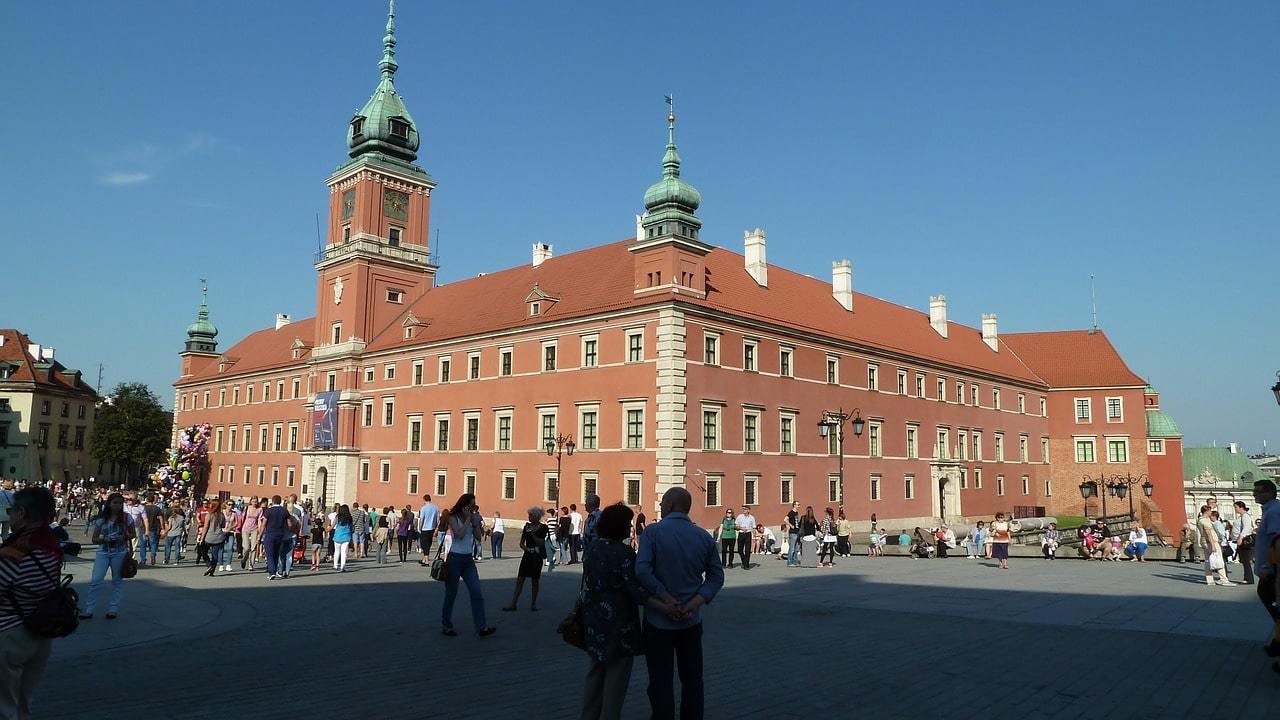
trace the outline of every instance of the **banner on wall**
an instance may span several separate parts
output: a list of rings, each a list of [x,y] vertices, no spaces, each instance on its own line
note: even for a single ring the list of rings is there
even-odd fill
[[[339,392],[323,392],[317,394],[313,408],[313,426],[314,430],[313,447],[318,448],[333,448],[337,446],[337,407]]]

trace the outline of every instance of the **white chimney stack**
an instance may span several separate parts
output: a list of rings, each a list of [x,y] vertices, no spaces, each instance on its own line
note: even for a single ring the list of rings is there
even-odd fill
[[[852,273],[850,260],[845,259],[838,261],[833,261],[832,270],[832,276],[833,296],[846,311],[853,311]]]
[[[535,243],[532,247],[532,267],[539,267],[543,262],[551,258],[553,249],[551,245],[544,243]]]
[[[42,349],[39,344],[31,343],[28,347],[28,353],[32,358],[34,362],[40,362]]]
[[[54,362],[56,354],[56,349],[53,347],[44,347],[42,350],[42,356],[40,359],[46,362]]]
[[[744,245],[745,267],[747,272],[760,287],[767,287],[766,236],[764,231],[760,227],[753,230],[744,231]]]
[[[936,296],[930,296],[929,303],[930,324],[936,332],[944,338],[948,337],[947,312],[947,304],[945,295],[940,295]]]
[[[994,351],[998,351],[997,314],[984,314],[981,316],[982,322],[982,340]]]
[[[1232,454],[1239,454],[1240,448],[1239,443],[1235,442],[1231,442],[1229,445],[1229,452]]]
[[[645,238],[645,234],[643,226],[643,220],[644,216],[638,213],[635,217],[636,222],[635,229],[635,239],[638,243]]]
[[[291,323],[291,317],[287,314],[276,314],[275,325],[275,329],[277,330]]]

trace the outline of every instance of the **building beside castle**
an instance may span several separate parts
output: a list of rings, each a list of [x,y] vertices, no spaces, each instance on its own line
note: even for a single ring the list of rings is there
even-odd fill
[[[85,382],[80,371],[63,365],[57,358],[55,348],[33,342],[25,333],[13,328],[0,328],[0,478],[19,481],[48,482],[69,482],[87,477],[98,469],[98,463],[89,457],[88,439],[92,433],[98,396],[94,389]]]
[[[830,283],[768,264],[764,230],[745,231],[741,255],[712,243],[697,215],[702,196],[683,176],[672,113],[658,179],[645,193],[634,237],[556,257],[550,244],[535,243],[528,263],[474,278],[438,285],[428,233],[435,180],[416,162],[420,132],[396,90],[394,17],[388,19],[377,89],[346,127],[349,159],[326,180],[331,197],[327,240],[316,260],[316,313],[296,322],[284,317],[220,352],[205,304],[188,334],[175,395],[176,423],[213,425],[209,492],[240,496],[295,492],[317,500],[403,506],[427,493],[448,498],[475,491],[481,509],[519,518],[530,505],[577,502],[590,492],[652,512],[665,489],[685,485],[695,496],[694,518],[707,524],[728,507],[755,506],[757,516],[773,524],[793,500],[820,508],[839,504],[841,453],[846,504],[851,517],[867,526],[871,515],[906,526],[1050,506],[1059,494],[1079,492],[1054,480],[1056,389],[998,333],[996,315],[984,315],[978,328],[951,321],[945,296],[931,297],[927,314],[855,292],[850,261],[835,261]],[[862,421],[860,434],[818,433],[824,412],[840,409]],[[576,444],[559,473],[546,448],[567,436]],[[1119,465],[1136,468],[1147,456],[1135,451]],[[1130,412],[1141,421],[1141,382]],[[1128,427],[1139,444],[1146,431]]]

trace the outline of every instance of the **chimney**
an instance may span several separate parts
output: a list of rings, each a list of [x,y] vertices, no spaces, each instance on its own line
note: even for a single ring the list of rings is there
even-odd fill
[[[0,334],[0,348],[4,345],[6,338],[5,334]]]
[[[275,329],[277,330],[291,323],[291,317],[287,314],[276,314],[275,319]]]
[[[551,245],[544,243],[533,243],[532,266],[537,268],[545,261],[551,258],[553,249]]]
[[[636,221],[635,232],[635,239],[637,243],[643,240],[645,236],[643,225],[643,221],[644,215],[638,213],[635,217]]]
[[[1231,442],[1229,445],[1229,452],[1232,454],[1239,454],[1240,448],[1239,443],[1235,442]]]
[[[984,314],[981,316],[982,322],[982,340],[994,351],[998,351],[997,314]]]
[[[42,348],[42,355],[41,360],[51,363],[55,361],[56,348],[47,346]]]
[[[934,330],[945,339],[948,335],[947,316],[947,307],[945,294],[936,296],[930,296],[929,309],[930,319],[930,323]]]
[[[34,362],[41,362],[41,357],[42,349],[39,344],[31,343],[28,347],[28,353]]]
[[[760,287],[767,287],[766,236],[764,231],[759,227],[752,231],[744,231],[744,245],[745,267],[747,272]]]
[[[846,311],[853,311],[852,273],[850,260],[845,259],[838,261],[834,261],[832,268],[832,289],[833,296]]]

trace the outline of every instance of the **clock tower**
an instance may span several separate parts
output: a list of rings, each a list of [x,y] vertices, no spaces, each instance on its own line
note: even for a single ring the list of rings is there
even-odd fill
[[[415,162],[419,145],[419,132],[392,80],[398,67],[395,59],[394,4],[392,0],[384,40],[384,52],[379,65],[381,78],[371,98],[351,117],[347,132],[350,160],[341,165],[327,180],[331,198],[327,240],[315,263],[318,279],[315,347],[319,355],[335,358],[359,352],[415,299],[432,287],[437,268],[431,260],[428,238],[430,197],[436,182]]]

